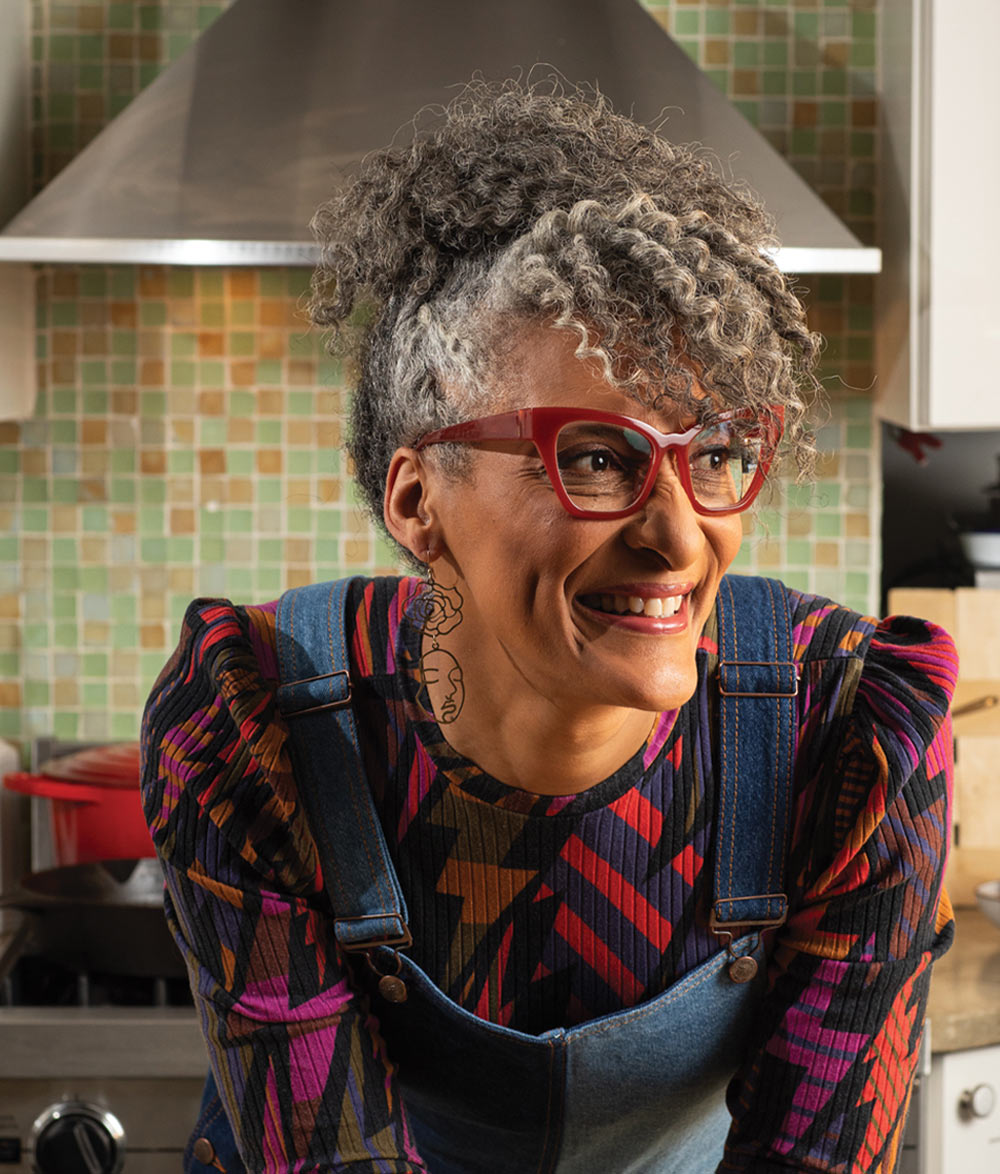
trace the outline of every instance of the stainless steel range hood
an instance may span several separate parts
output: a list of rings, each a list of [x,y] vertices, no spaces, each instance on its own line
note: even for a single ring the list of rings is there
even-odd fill
[[[390,141],[421,106],[448,101],[474,72],[500,80],[543,61],[572,81],[595,82],[619,109],[648,121],[668,110],[663,133],[676,142],[702,142],[761,195],[777,220],[783,245],[776,258],[782,269],[797,272],[875,272],[881,263],[878,249],[866,249],[634,0],[410,0],[236,0],[183,56],[151,85],[0,232],[0,261],[151,262],[178,264],[311,264],[317,257],[307,223],[340,176],[368,152]]]

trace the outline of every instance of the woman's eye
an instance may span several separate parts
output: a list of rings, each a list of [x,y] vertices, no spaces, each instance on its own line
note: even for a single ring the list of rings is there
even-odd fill
[[[729,464],[732,458],[732,452],[728,446],[714,446],[716,447],[702,449],[692,455],[692,466],[702,471],[715,471],[721,469]]]
[[[606,449],[595,449],[561,456],[559,464],[562,472],[580,475],[590,475],[604,473],[621,468],[621,463],[614,453]]]

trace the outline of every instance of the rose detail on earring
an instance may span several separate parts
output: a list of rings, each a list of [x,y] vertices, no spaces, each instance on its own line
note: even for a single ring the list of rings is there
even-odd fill
[[[408,610],[412,620],[431,638],[438,638],[454,630],[462,621],[462,609],[463,597],[457,587],[444,588],[431,579],[425,590],[414,597]]]

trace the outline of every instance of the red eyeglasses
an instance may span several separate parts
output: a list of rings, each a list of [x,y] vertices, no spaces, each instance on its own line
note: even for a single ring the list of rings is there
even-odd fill
[[[695,511],[703,515],[725,515],[745,510],[759,493],[782,435],[783,409],[772,406],[761,415],[748,411],[727,412],[681,433],[667,434],[627,416],[596,410],[541,406],[488,416],[427,433],[414,446],[417,452],[433,444],[527,440],[535,446],[563,508],[573,517],[611,520],[637,513],[650,495],[664,455],[672,451],[677,475]]]

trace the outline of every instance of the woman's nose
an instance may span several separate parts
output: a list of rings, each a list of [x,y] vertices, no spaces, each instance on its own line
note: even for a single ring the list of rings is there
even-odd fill
[[[635,549],[646,548],[658,552],[672,567],[683,567],[694,561],[705,541],[700,516],[695,510],[679,478],[671,460],[664,458],[649,496],[641,509],[629,519],[624,534],[626,542]]]

